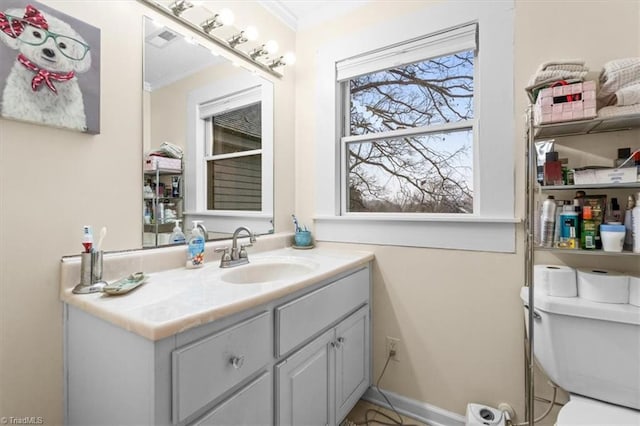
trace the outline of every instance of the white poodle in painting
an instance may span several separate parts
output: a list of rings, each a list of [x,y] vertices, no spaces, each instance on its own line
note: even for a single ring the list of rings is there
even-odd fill
[[[5,117],[12,118],[83,131],[87,130],[86,118],[82,92],[79,87],[76,75],[87,71],[91,68],[91,56],[88,43],[68,24],[52,16],[46,16],[30,4],[25,10],[10,9],[0,13],[0,37],[5,44],[19,53],[7,79],[2,97],[1,114]]]

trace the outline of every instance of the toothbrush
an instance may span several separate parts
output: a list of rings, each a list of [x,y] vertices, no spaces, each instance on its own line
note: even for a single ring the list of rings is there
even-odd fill
[[[293,222],[295,226],[295,232],[300,232],[300,228],[296,217],[294,214],[292,214]]]
[[[96,251],[98,251],[102,250],[102,244],[105,237],[107,233],[107,229],[106,227],[102,227],[100,233],[100,235],[97,246],[96,247]]]

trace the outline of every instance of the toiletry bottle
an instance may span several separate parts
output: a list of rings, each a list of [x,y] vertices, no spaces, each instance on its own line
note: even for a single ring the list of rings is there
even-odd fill
[[[579,199],[578,198],[574,198],[573,203],[573,208],[577,215],[576,232],[576,237],[577,241],[580,241],[581,232],[582,224],[582,206]]]
[[[205,239],[197,225],[194,220],[192,231],[191,229],[191,235],[188,242],[188,255],[186,264],[186,268],[190,269],[193,268],[198,268],[204,266],[204,261]]]
[[[624,250],[631,251],[633,250],[633,242],[634,238],[633,233],[633,222],[632,213],[635,206],[635,201],[633,196],[629,194],[625,214],[624,221],[625,231]]]
[[[186,242],[186,238],[179,225],[181,221],[176,219],[175,221],[174,219],[175,224],[175,228],[174,226],[171,236],[170,234],[169,243],[172,244],[183,244]]]
[[[581,249],[591,250],[596,248],[595,240],[596,236],[596,224],[592,216],[592,211],[591,206],[583,206],[583,215],[581,234]]]
[[[541,232],[540,236],[541,246],[550,248],[552,247],[554,234],[554,228],[556,212],[556,207],[555,198],[553,195],[549,195],[547,199],[543,202],[541,218]]]
[[[576,229],[578,222],[578,213],[574,209],[573,205],[565,204],[562,212],[560,216],[560,230],[559,247],[562,248],[574,249],[579,248],[578,240],[576,240]]]
[[[546,160],[544,164],[544,186],[554,186],[563,184],[562,168],[562,164],[558,159],[558,152],[553,151],[546,154]]]
[[[609,218],[608,223],[614,222],[615,223],[622,223],[622,216],[619,204],[617,198],[613,197],[611,199],[611,208],[609,212]]]
[[[629,148],[619,148],[617,152],[617,158],[615,161],[615,167],[617,168],[621,167],[624,162],[631,156],[631,149]],[[631,161],[630,161],[625,164],[624,163],[624,167],[631,167],[635,164]]]
[[[84,248],[84,252],[89,254],[92,250],[93,246],[93,238],[92,227],[89,225],[87,225],[83,227],[83,233],[82,244]]]
[[[632,251],[635,253],[640,253],[640,192],[637,192],[635,199],[635,206],[632,210],[632,220],[633,240],[633,244]]]

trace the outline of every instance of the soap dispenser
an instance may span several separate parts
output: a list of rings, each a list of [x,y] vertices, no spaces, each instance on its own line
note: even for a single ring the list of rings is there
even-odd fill
[[[170,234],[169,243],[172,244],[185,244],[186,240],[186,238],[180,227],[180,223],[181,221],[176,219],[175,221],[174,219],[175,224],[175,228],[174,226],[171,236]]]
[[[188,243],[188,249],[186,267],[189,269],[202,267],[204,264],[204,260],[205,240],[203,235],[198,226],[197,221],[193,221],[193,226],[190,237]]]

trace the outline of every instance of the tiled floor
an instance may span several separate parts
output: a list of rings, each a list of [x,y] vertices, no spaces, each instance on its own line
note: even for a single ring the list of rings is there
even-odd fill
[[[399,421],[398,416],[392,411],[362,400],[360,400],[349,414],[342,426],[346,426],[365,425],[365,417],[367,409],[374,409],[386,414],[395,420]],[[393,422],[381,414],[369,412],[369,425],[393,424]],[[402,425],[407,426],[428,426],[428,425],[413,419],[402,415]]]

